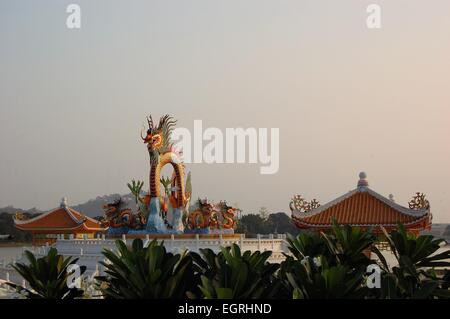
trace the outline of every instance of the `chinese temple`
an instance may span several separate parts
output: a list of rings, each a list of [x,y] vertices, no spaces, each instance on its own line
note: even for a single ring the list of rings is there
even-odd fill
[[[94,238],[96,234],[105,232],[106,228],[102,227],[99,221],[84,215],[67,206],[67,199],[63,198],[60,207],[30,219],[24,219],[23,214],[17,212],[14,219],[15,227],[21,230],[27,231],[31,231],[33,235],[32,243],[36,246],[54,243],[58,237],[67,239],[72,238]]]
[[[298,228],[307,230],[324,231],[329,230],[332,226],[332,220],[334,217],[339,225],[344,225],[357,226],[369,229],[378,234],[382,233],[381,225],[389,232],[397,228],[398,223],[402,223],[409,232],[417,234],[422,230],[427,230],[431,228],[432,215],[430,211],[430,205],[424,194],[418,192],[409,203],[407,208],[396,203],[392,195],[387,198],[371,189],[367,180],[367,175],[363,172],[359,174],[359,180],[356,188],[324,205],[320,205],[314,198],[310,203],[304,199],[299,195],[294,196],[290,203],[290,207],[292,214],[292,220]]]

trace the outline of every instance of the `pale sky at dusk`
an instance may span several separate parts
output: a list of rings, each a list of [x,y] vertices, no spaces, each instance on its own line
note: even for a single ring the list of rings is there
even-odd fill
[[[276,175],[259,175],[260,164],[188,164],[192,175],[194,195],[238,204],[246,212],[255,212],[263,205],[273,212],[288,211],[291,195],[298,194],[325,203],[356,187],[359,171],[366,171],[371,188],[386,196],[391,192],[399,204],[406,205],[416,191],[423,191],[430,200],[434,222],[450,222],[450,4],[448,0],[345,1],[263,0],[96,1],[0,0],[0,207],[10,205],[23,208],[37,207],[44,210],[56,207],[63,196],[67,196],[70,204],[77,204],[100,195],[127,192],[126,183],[134,178],[144,180],[148,189],[148,152],[138,136],[146,115],[160,116],[168,112],[179,120],[179,126],[192,128],[194,120],[201,119],[205,127],[280,128],[280,169]],[[366,27],[366,6],[372,3],[380,4],[382,11],[382,28],[374,30]],[[81,30],[66,28],[66,6],[71,3],[78,3],[82,9]]]

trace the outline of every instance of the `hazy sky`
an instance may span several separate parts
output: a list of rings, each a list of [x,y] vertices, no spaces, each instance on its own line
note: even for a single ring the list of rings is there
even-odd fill
[[[144,180],[148,188],[148,153],[138,136],[147,113],[156,116],[169,113],[178,119],[180,126],[192,128],[194,119],[202,119],[205,127],[280,127],[280,171],[274,175],[259,175],[259,165],[225,164],[190,164],[195,195],[237,203],[248,213],[266,205],[271,211],[289,211],[288,204],[292,195],[297,193],[324,203],[354,188],[361,170],[367,171],[370,187],[382,194],[394,193],[397,202],[405,205],[415,191],[424,191],[430,200],[435,222],[450,222],[450,4],[449,0],[343,1],[258,0],[102,1],[42,1],[0,0],[0,206],[35,207],[49,209],[57,206],[62,196],[67,196],[70,204],[83,202],[98,195],[127,192],[126,183],[133,178]],[[366,27],[366,6],[371,3],[381,4],[383,28],[373,31]],[[66,28],[66,6],[71,3],[80,4],[82,12],[82,25],[80,31]]]

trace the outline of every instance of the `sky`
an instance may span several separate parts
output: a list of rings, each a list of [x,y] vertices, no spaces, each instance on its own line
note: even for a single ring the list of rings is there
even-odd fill
[[[386,196],[393,193],[397,203],[405,205],[417,191],[424,192],[430,201],[435,222],[450,222],[450,58],[450,1],[400,0],[392,1],[336,0],[246,0],[206,0],[116,1],[0,0],[0,205],[48,210],[57,206],[64,195],[72,206],[103,194],[127,193],[126,183],[133,179],[143,179],[148,187],[148,153],[139,136],[146,115],[160,116],[167,113],[178,119],[178,126],[192,129],[194,120],[203,120],[203,127],[232,128],[280,128],[280,169],[275,175],[260,175],[260,164],[189,164],[195,196],[227,201],[253,213],[263,205],[272,212],[289,211],[289,202],[294,193],[325,203],[356,187],[359,171],[365,171],[372,189]],[[373,2],[381,6],[381,29],[368,29],[366,7]],[[68,29],[66,8],[71,2],[81,6],[81,29]]]

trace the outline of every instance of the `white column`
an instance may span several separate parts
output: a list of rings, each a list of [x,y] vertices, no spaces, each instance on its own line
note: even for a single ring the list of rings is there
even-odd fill
[[[97,261],[96,266],[93,276],[94,278],[94,274],[96,276],[100,275],[100,271],[98,262]]]
[[[199,238],[199,234],[196,234],[195,238],[196,240],[196,249],[198,253],[199,250],[200,243]]]
[[[223,246],[223,236],[221,232],[219,235],[219,238],[220,246]]]
[[[239,245],[241,250],[243,251],[245,234],[240,234],[240,238]]]
[[[6,272],[6,281],[9,282],[10,282],[10,276],[9,272]],[[12,288],[8,285],[6,285],[6,291],[9,292],[10,292],[11,289],[9,288]]]
[[[258,244],[258,250],[261,250],[261,235],[259,234],[257,234]]]
[[[102,240],[105,240],[106,239],[106,235],[104,233],[100,236],[102,236]]]
[[[171,249],[173,252],[174,246],[174,234],[171,234]]]
[[[269,237],[271,240],[271,249],[273,252],[274,248],[274,238],[273,234],[270,234]]]
[[[122,234],[122,240],[126,245],[126,234]]]

